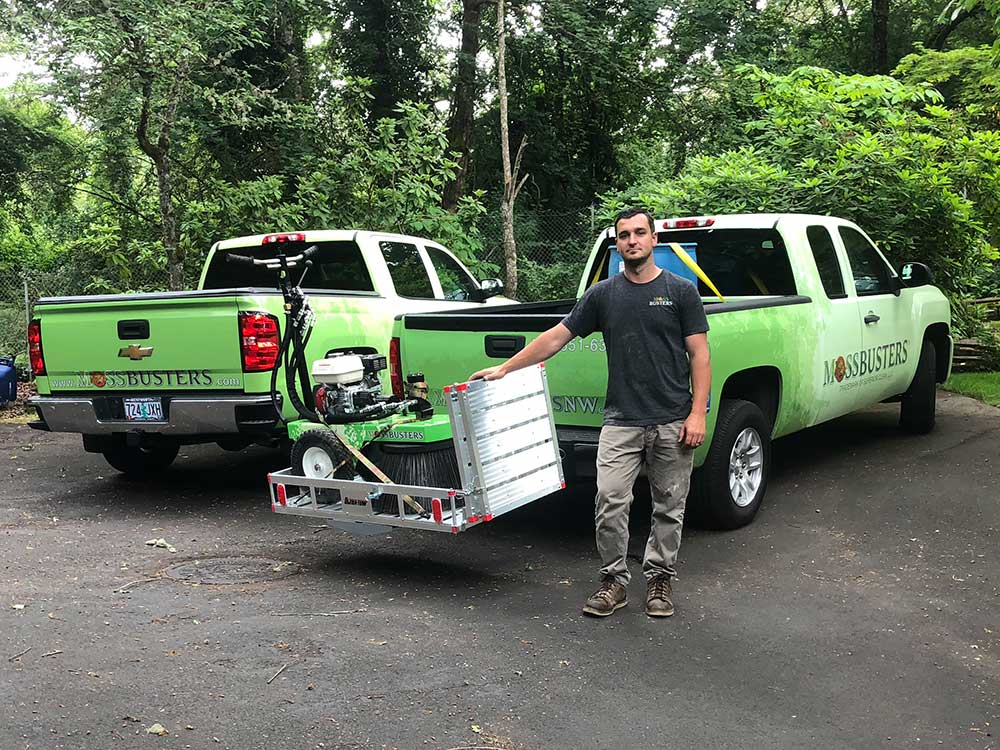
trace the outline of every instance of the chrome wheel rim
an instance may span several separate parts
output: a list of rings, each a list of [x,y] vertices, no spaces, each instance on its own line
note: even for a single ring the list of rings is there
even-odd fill
[[[729,471],[729,484],[731,497],[738,507],[746,507],[752,503],[756,496],[763,480],[763,444],[759,434],[753,427],[746,427],[738,436],[731,451]]]
[[[318,447],[311,447],[306,449],[303,455],[302,464],[303,475],[310,478],[326,478],[331,477],[334,469],[333,460],[327,451]]]

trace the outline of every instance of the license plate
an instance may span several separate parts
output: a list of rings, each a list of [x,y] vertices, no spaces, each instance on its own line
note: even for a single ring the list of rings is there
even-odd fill
[[[125,417],[127,421],[163,421],[163,412],[162,401],[157,398],[124,398],[124,405]]]

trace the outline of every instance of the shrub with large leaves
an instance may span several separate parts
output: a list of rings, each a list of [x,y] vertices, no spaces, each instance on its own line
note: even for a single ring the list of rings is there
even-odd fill
[[[890,77],[843,76],[820,68],[800,68],[787,75],[775,75],[747,66],[738,72],[756,86],[757,116],[746,124],[746,144],[739,149],[691,158],[677,178],[665,179],[654,174],[623,192],[605,197],[605,213],[609,216],[624,205],[640,204],[663,216],[750,212],[801,212],[834,215],[855,221],[871,235],[893,264],[917,260],[932,266],[938,284],[952,295],[982,296],[991,293],[1000,227],[1000,132],[972,130],[960,115],[940,105],[941,95],[928,84],[904,84]]]

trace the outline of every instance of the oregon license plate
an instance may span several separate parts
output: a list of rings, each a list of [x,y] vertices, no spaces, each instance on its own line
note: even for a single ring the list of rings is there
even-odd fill
[[[125,417],[127,421],[163,421],[163,411],[162,400],[158,398],[124,398],[124,407]]]

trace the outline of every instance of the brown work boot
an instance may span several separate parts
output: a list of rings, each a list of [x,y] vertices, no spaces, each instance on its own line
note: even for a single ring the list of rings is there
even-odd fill
[[[647,584],[646,614],[653,617],[667,617],[674,615],[674,608],[672,600],[672,589],[670,577],[666,575],[659,575],[649,580]]]
[[[609,616],[618,609],[627,605],[627,594],[625,586],[618,582],[612,576],[606,576],[602,581],[600,588],[589,597],[583,608],[583,612],[590,615],[601,617]]]

